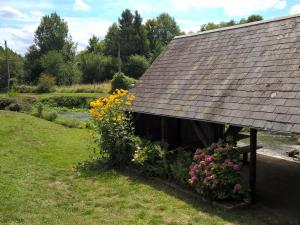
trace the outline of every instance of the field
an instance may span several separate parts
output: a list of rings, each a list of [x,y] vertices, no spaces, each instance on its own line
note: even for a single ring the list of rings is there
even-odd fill
[[[168,187],[151,180],[144,179],[125,173],[114,171],[106,171],[84,172],[74,169],[78,163],[88,159],[90,154],[88,150],[89,140],[89,131],[69,128],[21,113],[5,111],[0,111],[0,224],[26,224],[30,225],[51,224],[174,224],[203,224],[207,225],[218,224],[266,224],[262,222],[265,216],[253,210],[237,210],[226,212],[214,208],[207,203],[203,203],[198,199],[192,199],[187,196]]]

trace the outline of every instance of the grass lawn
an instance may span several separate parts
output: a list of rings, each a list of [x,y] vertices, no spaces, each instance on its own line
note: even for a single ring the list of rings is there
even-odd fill
[[[163,185],[150,181],[143,180],[136,177],[113,171],[83,174],[73,169],[78,162],[88,159],[88,131],[68,128],[37,118],[25,114],[6,111],[0,111],[0,224],[26,224],[30,225],[53,224],[71,225],[92,224],[202,224],[206,225],[217,224],[263,224],[263,215],[249,209],[226,212],[214,208],[195,199],[191,199]]]

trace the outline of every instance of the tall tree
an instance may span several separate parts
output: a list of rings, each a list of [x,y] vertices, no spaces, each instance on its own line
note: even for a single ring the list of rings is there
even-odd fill
[[[258,21],[263,20],[263,17],[259,15],[252,15],[247,18],[243,18],[238,22],[234,21],[236,20],[232,20],[225,22],[223,21],[219,23],[215,23],[211,22],[206,24],[203,24],[201,27],[201,31],[206,31],[216,29],[233,26],[235,25],[248,23]]]
[[[89,43],[86,49],[87,49],[87,52],[100,54],[104,54],[104,51],[105,45],[104,41],[99,39],[99,38],[94,35],[89,39]]]
[[[150,51],[151,56],[150,58],[152,62],[161,52],[164,48],[174,37],[183,33],[180,29],[175,20],[175,19],[166,13],[162,13],[156,18],[147,20],[146,24],[145,25],[147,32],[147,36],[149,41]]]
[[[24,78],[24,74],[23,65],[24,61],[22,56],[13,51],[12,49],[8,48],[8,59],[10,71],[10,75],[12,83],[17,82],[21,82]],[[8,80],[7,71],[7,67],[5,54],[5,50],[4,48],[0,46],[0,89],[5,89],[7,86]]]
[[[25,56],[25,63],[26,77],[25,77],[28,82],[37,82],[38,78],[43,71],[51,69],[52,68],[45,68],[46,63],[43,65],[41,65],[41,60],[43,56],[49,54],[47,53],[55,51],[59,55],[63,56],[63,63],[73,62],[75,57],[76,45],[69,34],[68,26],[66,22],[56,13],[52,13],[52,14],[44,16],[35,32],[34,39],[34,45],[31,46]],[[50,54],[47,58],[43,58],[44,62],[47,59],[52,60],[54,54]],[[52,74],[56,76],[58,74]],[[48,64],[51,65],[51,63]]]
[[[130,10],[126,9],[126,10],[122,12],[121,16],[118,21],[119,21],[119,37],[121,49],[121,57],[124,59],[128,59],[129,56],[135,54],[143,55],[147,55],[148,54],[149,44],[147,40],[147,37],[145,28],[142,24],[142,19],[139,13],[136,11],[134,15],[132,14]]]
[[[104,51],[106,55],[108,55],[116,57],[118,56],[118,45],[120,41],[120,33],[119,35],[120,30],[118,25],[117,23],[113,23],[109,28],[104,40],[105,44],[105,46]]]

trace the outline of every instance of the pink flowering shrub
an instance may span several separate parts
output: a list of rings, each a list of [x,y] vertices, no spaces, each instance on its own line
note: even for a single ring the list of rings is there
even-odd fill
[[[202,195],[207,198],[218,200],[233,199],[241,199],[246,198],[248,193],[247,188],[243,184],[243,183],[240,171],[241,167],[240,157],[240,153],[231,146],[232,145],[220,143],[218,144],[213,144],[209,147],[205,149],[197,149],[194,155],[192,164],[190,165],[189,172],[189,183],[194,187],[196,191]]]

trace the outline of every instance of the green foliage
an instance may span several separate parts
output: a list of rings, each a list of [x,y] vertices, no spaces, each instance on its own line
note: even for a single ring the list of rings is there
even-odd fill
[[[12,103],[5,108],[6,110],[19,112],[21,109],[20,105],[17,103]]]
[[[76,45],[72,42],[71,38],[68,34],[68,27],[66,22],[56,13],[52,13],[43,17],[40,24],[35,32],[34,42],[35,44],[31,46],[25,56],[25,67],[26,73],[25,80],[28,82],[37,82],[39,77],[42,72],[46,73],[50,73],[57,78],[57,82],[61,84],[70,83],[74,81],[70,82],[70,74],[73,74],[76,65],[73,63],[72,68],[70,65],[66,65],[64,63],[73,62],[75,56]]]
[[[149,62],[148,61],[144,56],[137,55],[133,55],[129,57],[128,62],[127,62],[125,67],[124,70],[126,73],[126,74],[130,74],[133,78],[138,79],[146,70],[149,66]]]
[[[105,43],[105,47],[104,51],[106,55],[108,55],[116,57],[118,56],[118,44],[120,40],[119,39],[119,27],[117,23],[113,23],[108,29],[107,33],[106,33],[104,41]]]
[[[4,109],[11,104],[16,102],[17,101],[13,98],[7,97],[0,97],[0,110],[3,110]]]
[[[87,47],[86,46],[87,52],[91,53],[102,54],[102,55],[104,54],[105,42],[104,40],[100,41],[99,38],[93,35],[89,40],[89,43]]]
[[[167,150],[167,149],[161,146],[159,142],[152,142],[148,140],[142,139],[140,139],[140,138],[136,136],[132,138],[132,142],[134,143],[135,149],[134,155],[132,160],[133,164],[137,166],[137,171],[144,174],[148,176],[159,176],[157,177],[163,178],[167,177],[168,173]]]
[[[22,56],[16,53],[12,50],[8,48],[8,55],[10,74],[10,79],[11,77],[10,83],[12,87],[12,81],[14,80],[17,82],[22,82],[24,79],[24,70],[23,68],[24,64],[24,60]],[[5,53],[5,49],[0,46],[0,91],[2,90],[6,90],[8,82],[7,67]]]
[[[66,118],[59,118],[54,121],[58,124],[71,128],[82,128],[82,124],[80,120],[75,118],[68,119]]]
[[[173,155],[172,159],[173,158],[170,163],[170,175],[174,181],[181,185],[185,186],[188,184],[189,174],[189,167],[192,162],[192,153],[189,149],[181,147],[176,148],[178,149],[172,150],[172,155],[176,154],[175,155],[175,159]]]
[[[145,27],[147,31],[147,36],[149,41],[150,51],[150,58],[152,62],[161,52],[162,52],[165,47],[174,37],[183,33],[180,29],[175,20],[175,19],[170,16],[166,13],[162,13],[155,19],[150,19],[146,21]]]
[[[248,19],[243,18],[238,22],[234,21],[236,20],[231,20],[227,22],[222,21],[222,22],[215,24],[217,23],[210,22],[212,23],[203,24],[201,27],[201,31],[206,31],[216,29],[227,27],[233,26],[235,25],[249,23],[251,22],[263,20],[263,17],[259,15],[252,15],[247,18]]]
[[[244,185],[240,171],[241,164],[240,157],[240,152],[239,152],[229,144],[220,143],[218,144],[213,144],[209,147],[203,150],[197,149],[194,155],[192,164],[191,164],[189,173],[190,177],[189,182],[195,189],[198,192],[203,196],[212,199],[222,200],[229,199],[237,199],[239,200],[247,197],[247,190]]]
[[[46,74],[44,74],[40,76],[38,86],[36,90],[39,93],[46,93],[51,92],[55,84],[55,78],[53,76]]]
[[[131,87],[130,86],[135,84],[136,82],[137,81],[133,78],[127,76],[123,73],[119,72],[114,75],[112,80],[111,83],[112,87],[112,91],[116,90],[117,89],[123,89],[127,90]]]
[[[101,55],[94,53],[83,53],[78,56],[79,67],[82,72],[82,81],[85,83],[91,83],[100,82],[111,79],[113,75],[117,70],[117,64],[115,60],[112,57],[108,56]]]
[[[24,85],[14,85],[13,88],[14,91],[18,93],[33,93],[37,92],[37,88],[36,86]]]
[[[52,122],[56,120],[57,116],[58,115],[54,112],[43,112],[42,115],[43,120],[44,119]]]
[[[87,108],[89,105],[89,103],[92,99],[92,97],[88,96],[80,95],[82,96],[54,96],[46,98],[41,99],[40,102],[46,105],[48,105],[54,107],[58,107],[77,108]]]

